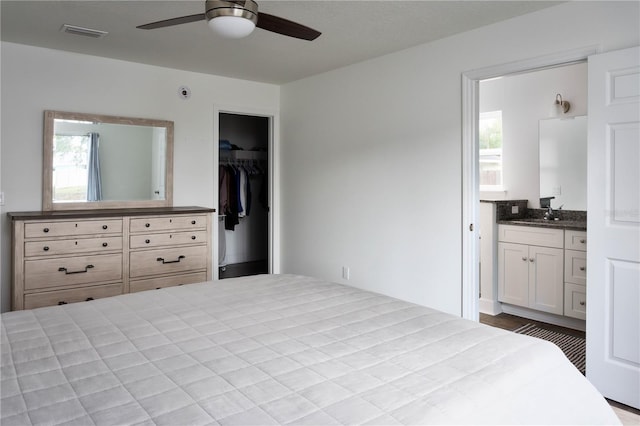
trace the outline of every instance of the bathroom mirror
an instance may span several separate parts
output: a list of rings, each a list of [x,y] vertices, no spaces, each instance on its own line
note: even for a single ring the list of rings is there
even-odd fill
[[[169,121],[56,111],[45,111],[44,129],[43,176],[43,210],[66,210],[116,208],[164,207],[172,206],[173,156],[173,122]]]
[[[576,210],[586,211],[587,187],[587,116],[576,116],[575,117],[546,119],[539,121],[539,150],[540,198],[547,197],[554,197],[551,201],[551,207],[555,209]]]

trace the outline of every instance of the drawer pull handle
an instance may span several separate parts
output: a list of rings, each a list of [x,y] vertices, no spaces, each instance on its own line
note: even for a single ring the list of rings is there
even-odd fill
[[[584,301],[580,301],[582,302],[579,302],[581,306],[585,306],[586,302]]]
[[[150,227],[150,223],[145,223],[145,227],[149,228]]]
[[[196,236],[192,236],[191,239],[194,240],[196,239]]]
[[[529,258],[529,260],[532,264],[534,262],[534,258]]]
[[[193,219],[191,222],[192,225],[195,225],[196,223],[195,219],[194,221]]]
[[[523,262],[524,261],[527,261],[528,260],[527,257],[522,257]]]
[[[104,230],[108,229],[108,226],[107,225],[103,225],[102,228]]]
[[[50,247],[49,249],[49,246],[44,246],[43,249],[45,251],[49,251]]]
[[[88,301],[92,301],[95,299],[93,297],[89,297],[85,300]]]
[[[581,271],[585,271],[586,269],[586,267],[582,266],[583,267],[579,267],[580,272]]]
[[[181,260],[187,258],[183,255],[179,255],[177,260],[167,261],[165,261],[165,259],[161,257],[159,257],[156,259],[158,262],[162,262],[162,264],[179,263]]]
[[[90,264],[86,266],[84,270],[72,271],[68,271],[66,267],[61,267],[57,270],[60,272],[65,272],[65,275],[76,274],[80,273],[84,273],[88,272],[89,269],[94,268],[94,267],[95,266]]]
[[[102,245],[103,247],[107,247],[108,245],[108,243],[107,242],[103,242]]]
[[[44,228],[43,231],[44,233],[48,233],[49,232],[49,228]]]
[[[580,243],[583,244],[587,243],[586,242],[586,239],[580,239]]]
[[[59,300],[58,305],[65,305],[68,303],[65,301],[60,301]]]
[[[145,243],[148,244],[150,243],[150,240],[149,239],[145,239]]]

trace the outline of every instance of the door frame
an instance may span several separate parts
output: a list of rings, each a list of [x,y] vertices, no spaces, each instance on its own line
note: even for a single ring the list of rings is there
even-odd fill
[[[461,309],[462,317],[475,321],[479,320],[479,204],[479,148],[478,131],[479,109],[479,84],[481,80],[534,71],[586,61],[588,56],[599,53],[599,48],[595,45],[557,53],[468,71],[462,74],[462,224],[462,292]]]
[[[214,144],[213,157],[214,170],[213,174],[214,182],[214,204],[218,211],[219,189],[219,170],[217,166],[219,162],[219,155],[218,142],[220,138],[220,113],[261,117],[269,118],[268,163],[268,190],[269,218],[268,243],[269,247],[268,262],[269,273],[276,274],[280,273],[280,222],[279,217],[280,195],[276,188],[280,188],[279,173],[280,168],[279,163],[280,117],[278,111],[236,106],[214,105],[213,130],[213,140]],[[219,280],[219,242],[218,223],[217,216],[213,228],[212,248],[213,264],[213,280]]]

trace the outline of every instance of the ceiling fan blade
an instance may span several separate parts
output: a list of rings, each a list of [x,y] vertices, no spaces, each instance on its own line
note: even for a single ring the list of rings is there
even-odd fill
[[[265,13],[259,12],[258,15],[258,21],[256,26],[265,30],[292,37],[309,41],[314,40],[322,33],[313,29],[289,20]]]
[[[199,13],[201,14],[197,14],[168,19],[151,23],[138,26],[135,28],[142,29],[146,29],[146,30],[166,27],[184,24],[198,21],[207,19],[204,13]]]

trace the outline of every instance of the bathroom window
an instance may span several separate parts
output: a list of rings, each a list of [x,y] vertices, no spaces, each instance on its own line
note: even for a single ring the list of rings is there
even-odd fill
[[[479,120],[479,160],[480,190],[487,191],[501,191],[503,186],[502,175],[502,151],[503,143],[502,120],[502,111],[492,111],[488,112],[480,113]]]

